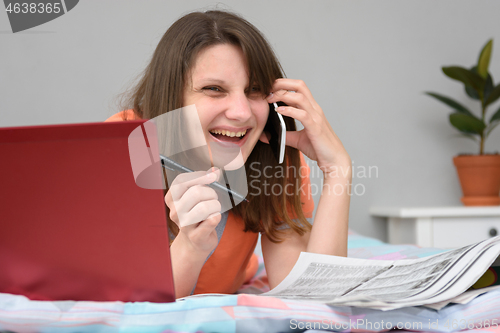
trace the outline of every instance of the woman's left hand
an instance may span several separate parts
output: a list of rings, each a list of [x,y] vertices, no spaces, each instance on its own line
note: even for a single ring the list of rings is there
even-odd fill
[[[275,81],[272,89],[272,93],[267,98],[268,103],[281,101],[289,106],[279,107],[277,111],[282,115],[291,117],[303,123],[304,129],[299,131],[287,131],[286,136],[286,144],[299,150],[311,159],[317,161],[318,165],[323,172],[332,172],[338,165],[351,167],[351,160],[340,140],[334,132],[325,116],[321,107],[317,104],[305,83],[301,80],[295,80],[282,78]]]

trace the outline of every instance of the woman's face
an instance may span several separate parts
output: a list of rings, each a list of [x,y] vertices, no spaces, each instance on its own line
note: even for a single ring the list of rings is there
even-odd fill
[[[200,52],[187,78],[183,96],[183,106],[195,104],[207,143],[212,149],[212,158],[214,148],[236,150],[240,149],[245,162],[261,136],[268,117],[269,107],[262,92],[258,91],[258,87],[252,85],[249,81],[248,71],[244,55],[239,47],[228,44],[219,44],[205,49]]]

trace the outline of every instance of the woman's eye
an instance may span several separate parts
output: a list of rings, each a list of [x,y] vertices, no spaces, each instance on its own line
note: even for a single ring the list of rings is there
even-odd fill
[[[213,92],[222,92],[222,89],[218,87],[212,86],[208,86],[210,87],[204,87],[203,90]]]
[[[247,94],[251,96],[255,96],[254,97],[262,95],[260,88],[257,86],[256,86],[252,87],[252,88],[248,90]]]
[[[223,89],[217,86],[209,86],[202,88],[202,90],[206,95],[214,97],[220,97],[224,96],[225,93]]]

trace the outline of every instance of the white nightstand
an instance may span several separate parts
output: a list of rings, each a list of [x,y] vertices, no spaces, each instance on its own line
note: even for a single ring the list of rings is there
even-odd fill
[[[453,248],[471,244],[500,234],[500,206],[462,207],[403,208],[391,207],[370,207],[370,215],[388,218],[388,241],[392,244],[413,244],[424,247]]]

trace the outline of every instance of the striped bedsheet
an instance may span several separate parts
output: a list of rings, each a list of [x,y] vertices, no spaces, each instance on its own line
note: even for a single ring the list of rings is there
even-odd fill
[[[114,302],[79,302],[69,301],[61,302],[31,301],[20,295],[0,294],[0,332],[149,332],[287,332],[364,331],[381,332],[399,328],[401,332],[452,332],[457,331],[478,332],[500,332],[500,289],[485,293],[467,304],[451,304],[438,311],[423,307],[411,307],[388,311],[383,311],[353,307],[332,307],[316,303],[259,296],[258,293],[268,290],[262,258],[259,258],[261,264],[255,277],[249,284],[242,287],[237,295],[195,297],[164,304],[141,302],[132,303]],[[424,248],[408,245],[391,245],[351,232],[349,238],[349,257],[380,259],[395,259],[416,258],[430,255],[443,251],[438,249]]]

